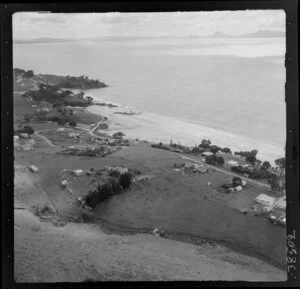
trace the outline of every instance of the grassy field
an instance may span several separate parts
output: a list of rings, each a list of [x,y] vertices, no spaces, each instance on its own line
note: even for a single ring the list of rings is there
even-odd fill
[[[42,130],[53,129],[42,134],[55,143],[56,147],[50,147],[44,140],[37,136],[32,137],[37,141],[33,150],[15,152],[15,169],[16,173],[15,186],[15,203],[32,211],[34,206],[47,204],[59,213],[77,216],[79,211],[76,199],[85,195],[88,191],[96,186],[99,180],[94,177],[84,175],[77,177],[62,171],[78,169],[100,169],[107,165],[122,165],[132,169],[138,169],[144,174],[150,175],[151,179],[132,185],[131,189],[104,202],[95,210],[96,224],[105,227],[109,231],[110,226],[117,228],[118,233],[151,231],[157,227],[163,229],[170,238],[187,242],[191,242],[192,238],[209,240],[225,246],[222,251],[239,252],[222,255],[226,263],[234,264],[239,267],[231,270],[239,270],[240,266],[259,272],[259,266],[266,270],[267,266],[256,258],[260,259],[285,270],[285,229],[266,222],[263,218],[240,214],[239,209],[247,207],[253,204],[253,198],[262,193],[268,192],[268,188],[254,184],[249,184],[241,193],[225,194],[218,192],[215,188],[232,180],[232,175],[219,171],[202,174],[185,173],[174,170],[174,163],[183,163],[180,155],[153,148],[147,143],[137,143],[104,157],[85,157],[61,155],[62,146],[71,145],[69,141],[57,135],[55,131],[59,126],[55,124],[30,121],[29,124],[36,130]],[[15,102],[15,117],[21,117],[25,113],[31,110],[31,104],[22,99],[18,98]],[[156,263],[151,261],[152,266],[143,269],[144,279],[154,279],[163,276],[153,269]],[[188,265],[178,276],[183,276],[184,270],[192,270],[187,276],[191,279],[206,278],[200,272],[196,273]],[[72,195],[60,186],[63,179],[67,179],[72,190]],[[38,174],[29,173],[27,167],[30,163],[35,165],[40,169]],[[18,240],[17,253],[24,258],[22,251],[26,249]],[[53,229],[46,227],[52,237],[46,237],[53,240],[56,235],[62,238],[59,232],[53,233]],[[201,246],[197,247],[204,255],[212,250]],[[178,254],[185,254],[179,249],[169,240],[171,245]],[[95,274],[96,278],[105,278],[110,274],[98,264],[106,274],[106,277]],[[164,276],[176,276],[177,269],[171,273],[166,271]],[[76,252],[76,247],[82,243],[73,241],[72,250]],[[159,244],[156,250],[163,253],[165,245]],[[246,264],[241,265],[241,255],[237,254],[243,254],[255,257],[242,257]],[[140,251],[134,251],[133,246],[129,248],[133,255]],[[169,267],[172,262],[168,259],[164,264]],[[83,145],[88,137],[87,133],[82,139]],[[104,250],[102,246],[96,247],[92,250]],[[59,279],[65,280],[69,275],[62,275]],[[217,259],[219,254],[215,252],[212,258]],[[45,232],[39,224],[38,232]],[[105,263],[112,268],[115,263]],[[18,239],[22,237],[22,233],[18,232]],[[67,256],[65,260],[69,261],[73,258]],[[57,247],[53,246],[47,254]],[[113,256],[110,262],[116,262]],[[206,276],[215,276],[208,272]],[[144,264],[141,258],[139,265]],[[195,264],[200,261],[196,257]],[[86,276],[94,275],[86,272]],[[123,254],[126,250],[124,246],[124,251],[118,253]],[[283,278],[282,270],[279,277]],[[141,247],[141,253],[146,248]],[[76,274],[71,277],[76,280]],[[76,265],[74,271],[79,270]],[[92,238],[90,242],[97,241]],[[36,267],[31,262],[30,266]],[[36,233],[39,239],[40,233]],[[132,279],[138,279],[135,275]],[[124,255],[123,259],[128,261]],[[150,258],[144,254],[145,258]],[[68,235],[67,239],[72,238]]]

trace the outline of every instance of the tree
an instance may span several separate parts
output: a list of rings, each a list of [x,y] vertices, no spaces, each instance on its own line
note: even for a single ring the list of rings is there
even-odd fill
[[[191,151],[193,153],[199,154],[200,153],[204,152],[204,149],[198,147],[194,147]]]
[[[34,129],[30,126],[25,126],[17,131],[19,132],[17,133],[21,133],[34,134]]]
[[[204,148],[209,148],[211,144],[211,141],[209,140],[203,139],[200,145],[199,146],[199,147]]]
[[[232,153],[230,148],[224,147],[221,151],[225,153],[231,154]]]
[[[232,183],[233,187],[242,186],[242,179],[239,177],[235,177],[232,179]]]
[[[268,170],[271,166],[271,165],[269,161],[265,161],[265,163],[264,161],[261,167],[262,170]]]
[[[253,165],[254,165],[254,164],[256,160],[256,156],[251,154],[247,156],[246,156],[245,160]]]
[[[218,157],[214,154],[215,155],[206,156],[205,161],[207,164],[214,164],[218,162]]]
[[[131,184],[132,180],[132,175],[130,173],[126,172],[124,173],[120,176],[119,181],[120,185],[125,189],[129,188]]]
[[[280,158],[276,160],[275,159],[275,164],[281,169],[285,169],[285,157],[281,158]]]
[[[34,75],[34,74],[33,70],[29,70],[24,73],[24,77],[28,78],[32,78]]]
[[[250,154],[251,155],[256,156],[258,152],[259,151],[255,149],[251,151]]]
[[[217,163],[220,165],[224,165],[225,161],[223,157],[219,156],[218,158],[217,156]]]
[[[209,147],[211,152],[216,153],[221,149],[221,148],[215,145],[212,145]]]
[[[69,121],[69,125],[72,127],[76,127],[77,125],[78,124],[74,121]]]

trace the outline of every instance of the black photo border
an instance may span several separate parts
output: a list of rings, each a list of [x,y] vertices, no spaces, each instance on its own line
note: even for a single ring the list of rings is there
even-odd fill
[[[115,288],[126,286],[131,287],[150,287],[154,286],[163,287],[194,287],[207,286],[211,287],[244,286],[250,287],[255,286],[300,286],[299,261],[299,149],[299,139],[298,135],[299,127],[298,98],[298,0],[267,0],[263,1],[255,0],[249,1],[233,0],[231,1],[165,1],[155,2],[151,1],[143,2],[104,2],[98,3],[94,2],[78,3],[45,3],[1,4],[0,8],[1,18],[1,121],[2,143],[1,149],[2,155],[2,256],[2,281],[3,288],[61,288],[66,287],[81,288],[105,286]],[[14,159],[13,136],[13,96],[12,15],[17,12],[49,11],[54,13],[107,12],[162,12],[185,11],[245,10],[246,9],[283,9],[286,14],[286,56],[285,60],[286,70],[286,82],[285,91],[287,120],[286,125],[286,163],[287,229],[287,255],[293,248],[297,250],[296,262],[287,261],[287,267],[294,265],[296,270],[290,268],[288,274],[288,280],[284,282],[246,282],[242,281],[226,282],[218,281],[180,282],[129,282],[63,283],[14,283],[14,211],[13,207],[14,199],[13,193],[14,187]]]

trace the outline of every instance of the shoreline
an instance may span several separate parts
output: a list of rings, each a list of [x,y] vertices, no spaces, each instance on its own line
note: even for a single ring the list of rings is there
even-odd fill
[[[274,164],[274,160],[283,156],[285,152],[279,153],[279,149],[276,145],[263,143],[262,141],[256,140],[242,136],[239,136],[233,133],[186,121],[167,116],[163,116],[155,113],[147,112],[140,112],[130,115],[125,115],[118,112],[126,112],[131,111],[130,107],[103,100],[100,100],[104,103],[118,105],[118,107],[112,107],[92,105],[84,109],[89,112],[107,117],[109,121],[109,128],[103,131],[111,134],[117,131],[123,131],[128,138],[144,140],[152,142],[158,142],[169,143],[171,139],[176,143],[180,142],[180,144],[192,147],[199,144],[202,139],[210,139],[212,143],[219,146],[228,147],[234,151],[241,151],[245,150],[258,149],[258,158],[264,161],[269,161]]]

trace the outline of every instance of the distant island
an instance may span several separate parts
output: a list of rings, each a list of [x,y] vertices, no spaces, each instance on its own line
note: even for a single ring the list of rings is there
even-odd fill
[[[147,39],[165,39],[196,38],[253,38],[270,38],[285,37],[285,32],[279,31],[265,30],[261,30],[254,33],[245,34],[239,35],[231,35],[225,34],[221,32],[216,32],[210,35],[198,35],[176,36],[171,36],[167,35],[163,36],[106,36],[94,38],[85,38],[87,39],[80,38],[76,39],[66,38],[47,38],[23,39],[14,39],[13,42],[15,44],[19,44],[42,43],[54,43],[65,42],[88,41],[115,41],[130,40],[135,41]]]
[[[285,37],[285,32],[280,31],[262,30],[261,30],[254,33],[245,34],[239,35],[230,35],[220,32],[216,32],[210,35],[203,36],[199,35],[193,35],[189,37],[192,38],[270,38]]]

